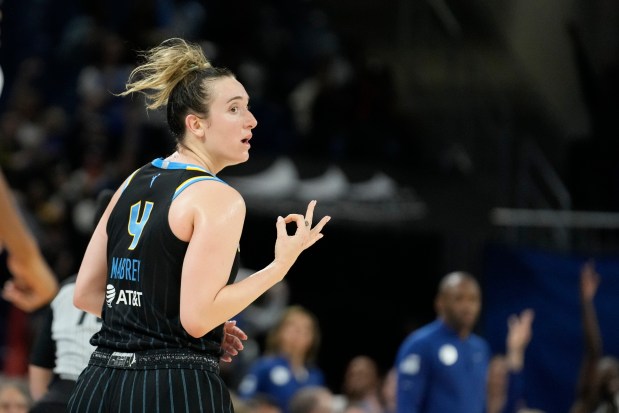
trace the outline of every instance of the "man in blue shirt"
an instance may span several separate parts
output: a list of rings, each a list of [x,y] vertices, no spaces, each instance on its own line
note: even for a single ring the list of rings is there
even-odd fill
[[[474,277],[465,272],[454,272],[446,275],[441,281],[435,304],[439,316],[437,320],[424,326],[410,334],[401,345],[396,358],[397,378],[397,413],[483,413],[485,408],[486,394],[486,379],[490,353],[489,346],[485,340],[472,332],[480,312],[481,302],[480,288]]]

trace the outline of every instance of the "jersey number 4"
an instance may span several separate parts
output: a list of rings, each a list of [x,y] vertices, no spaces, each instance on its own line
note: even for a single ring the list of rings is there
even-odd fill
[[[142,208],[142,203],[141,201],[131,206],[130,210],[130,214],[128,226],[128,231],[131,236],[133,236],[133,239],[128,249],[133,250],[137,245],[142,234],[143,229],[147,222],[150,216],[154,203],[146,200],[143,212],[141,218],[139,215]]]

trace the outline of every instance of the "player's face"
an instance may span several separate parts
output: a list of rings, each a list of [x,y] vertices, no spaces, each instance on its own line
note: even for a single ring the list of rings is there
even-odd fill
[[[446,322],[458,331],[463,330],[472,330],[477,320],[481,306],[481,294],[478,286],[474,281],[467,279],[463,279],[444,292],[441,305],[443,314],[442,315]]]
[[[252,129],[257,126],[257,121],[249,109],[249,96],[240,82],[232,77],[224,77],[214,81],[210,84],[212,95],[212,99],[209,110],[209,116],[205,120],[206,126],[205,145],[212,160],[223,167],[240,163],[247,161],[249,157],[249,150],[251,146],[249,142],[252,136]]]

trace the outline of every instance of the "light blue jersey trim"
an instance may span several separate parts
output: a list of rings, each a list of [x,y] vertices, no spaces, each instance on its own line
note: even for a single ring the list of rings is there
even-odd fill
[[[185,181],[180,185],[177,188],[172,198],[174,199],[185,189],[192,184],[198,182],[207,180],[220,182],[228,185],[227,183],[216,176],[206,169],[197,165],[168,161],[162,158],[158,158],[152,161],[153,166],[163,169],[175,169],[194,170],[203,172],[210,175],[208,176],[200,176],[191,178]]]
[[[215,174],[202,167],[197,165],[184,163],[174,162],[169,161],[162,158],[158,158],[152,161],[153,166],[163,169],[176,169],[195,170],[204,172],[216,178]]]
[[[180,185],[177,188],[172,198],[173,200],[185,189],[192,184],[202,181],[217,181],[226,184],[225,182],[218,178],[214,177],[198,176],[200,177],[194,177],[189,179],[185,181]]]

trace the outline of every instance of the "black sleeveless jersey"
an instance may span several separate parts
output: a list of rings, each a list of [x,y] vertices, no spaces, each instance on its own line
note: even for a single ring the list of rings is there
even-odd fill
[[[180,240],[173,234],[168,221],[169,210],[173,199],[191,184],[204,180],[223,181],[198,166],[157,159],[136,171],[126,181],[120,197],[110,215],[107,226],[108,242],[107,246],[108,266],[106,298],[102,310],[103,323],[100,331],[92,337],[91,344],[119,351],[136,351],[154,349],[187,348],[220,356],[223,324],[200,338],[194,338],[185,331],[180,322],[180,291],[182,267],[188,244]],[[228,283],[234,282],[239,265],[238,249]]]

